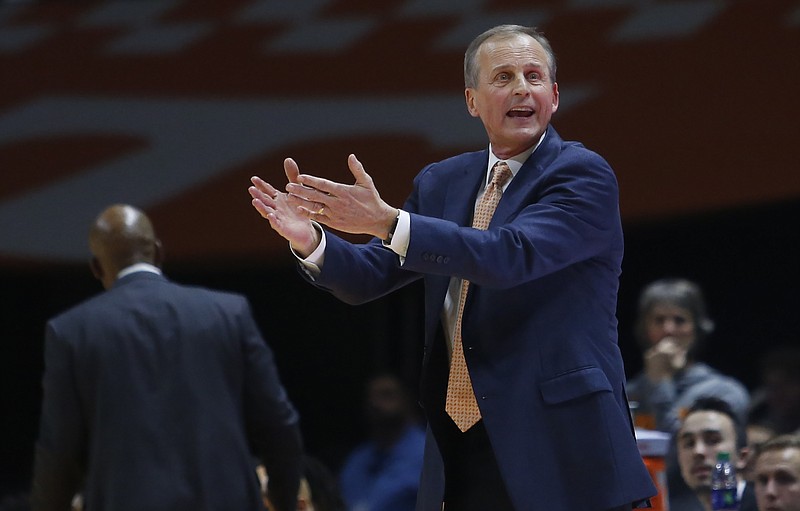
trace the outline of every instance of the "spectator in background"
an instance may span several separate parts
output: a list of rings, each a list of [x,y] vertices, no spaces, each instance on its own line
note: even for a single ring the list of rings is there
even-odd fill
[[[754,474],[756,499],[759,511],[800,511],[800,434],[777,436],[764,443],[760,448],[756,456]]]
[[[254,453],[270,471],[269,498],[277,511],[294,511],[301,470],[301,441],[297,415],[279,379],[272,353],[260,333],[244,296],[176,284],[168,280],[160,270],[162,247],[146,214],[129,205],[114,205],[102,212],[91,227],[89,243],[93,257],[91,267],[106,291],[49,320],[46,327],[44,389],[39,437],[36,445],[31,503],[33,511],[68,511],[74,495],[82,488],[83,501],[87,510],[140,511],[212,510],[263,511],[253,458]]]
[[[729,453],[731,461],[740,471],[747,455],[745,431],[739,419],[727,402],[714,397],[698,399],[689,409],[677,433],[676,440],[680,472],[691,493],[669,494],[669,509],[676,511],[711,511],[711,477],[718,453],[723,452]],[[742,475],[738,473],[738,492],[741,502],[740,511],[755,511],[755,503],[753,495]]]
[[[706,338],[713,331],[714,325],[708,315],[705,301],[698,285],[686,279],[663,279],[651,283],[640,293],[635,330],[637,339],[643,352],[644,370],[626,383],[629,400],[635,403],[636,419],[639,426],[674,433],[681,424],[681,415],[697,398],[713,396],[727,401],[742,422],[745,418],[749,402],[749,393],[743,384],[731,377],[724,375],[697,359],[697,354]]]
[[[761,423],[772,429],[777,434],[800,433],[800,346],[784,346],[771,349],[761,359],[759,364],[760,374],[760,385],[753,394],[750,413]]]
[[[423,461],[425,433],[414,410],[414,402],[399,378],[389,374],[382,374],[368,380],[365,402],[365,415],[369,431],[369,440],[355,448],[345,461],[340,472],[340,483],[348,511],[414,511]]]
[[[751,409],[746,422],[746,430],[748,455],[742,473],[744,478],[749,482],[753,482],[753,471],[755,459],[754,453],[757,453],[761,445],[776,435],[775,431],[770,424],[763,419],[758,413],[752,413],[756,410]]]

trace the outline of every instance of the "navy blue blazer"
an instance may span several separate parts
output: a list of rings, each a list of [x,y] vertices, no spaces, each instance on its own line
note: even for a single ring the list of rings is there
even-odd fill
[[[137,272],[120,279],[109,289],[49,321],[46,325],[44,391],[39,437],[36,445],[32,501],[34,510],[68,510],[74,492],[83,491],[86,510],[134,511],[264,510],[255,470],[256,456],[262,459],[270,475],[271,490],[281,510],[293,510],[301,469],[301,444],[297,415],[281,384],[271,351],[262,338],[244,296],[175,284],[152,272]]]
[[[324,264],[314,284],[353,304],[380,297],[417,279],[425,279],[425,342],[420,397],[430,426],[417,510],[440,511],[443,493],[443,468],[435,440],[445,418],[443,409],[448,357],[440,326],[443,301],[452,275],[471,281],[462,324],[465,355],[483,419],[502,475],[517,511],[543,509],[550,511],[601,510],[639,501],[657,494],[636,447],[624,387],[625,375],[617,341],[616,303],[623,250],[623,238],[618,207],[618,186],[612,170],[604,159],[575,142],[564,142],[551,126],[545,139],[509,184],[486,232],[469,227],[476,197],[488,165],[488,150],[460,155],[425,167],[414,180],[414,190],[402,208],[411,214],[410,241],[404,263],[377,240],[355,246],[329,233]]]

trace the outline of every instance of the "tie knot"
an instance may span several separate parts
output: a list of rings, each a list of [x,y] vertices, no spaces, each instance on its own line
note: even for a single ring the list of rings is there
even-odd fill
[[[512,174],[511,170],[506,162],[502,161],[498,161],[492,168],[492,174],[491,183],[497,187],[502,188],[505,184],[510,178]]]

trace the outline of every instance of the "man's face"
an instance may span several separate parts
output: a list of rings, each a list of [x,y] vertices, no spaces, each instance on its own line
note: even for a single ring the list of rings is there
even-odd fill
[[[761,453],[756,462],[754,473],[756,500],[759,511],[800,511],[800,449],[794,448],[771,450]]]
[[[408,402],[400,383],[391,377],[379,377],[370,382],[368,386],[366,409],[367,418],[373,427],[381,429],[396,427],[405,423],[409,415]]]
[[[651,347],[666,338],[670,338],[682,348],[687,349],[694,342],[696,335],[696,325],[689,310],[669,303],[660,303],[655,305],[650,309],[645,318],[645,331]]]
[[[516,35],[508,37],[491,38],[482,44],[477,53],[478,81],[476,88],[467,88],[465,94],[469,113],[475,117],[480,117],[496,155],[501,158],[511,157],[524,151],[534,145],[545,130],[559,103],[558,88],[549,75],[547,54],[541,44],[528,35]]]
[[[678,433],[678,459],[683,479],[694,492],[710,491],[711,475],[717,459],[717,454],[722,451],[729,453],[732,464],[737,464],[736,432],[731,418],[724,414],[714,411],[697,411],[688,415]]]

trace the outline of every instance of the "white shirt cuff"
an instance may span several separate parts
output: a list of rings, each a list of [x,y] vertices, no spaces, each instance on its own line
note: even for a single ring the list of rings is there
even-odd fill
[[[383,242],[383,245],[391,250],[401,257],[401,264],[406,255],[410,238],[410,214],[399,208],[398,222],[390,243]]]
[[[318,276],[321,272],[321,267],[324,262],[324,255],[326,244],[326,238],[324,230],[320,224],[312,220],[312,224],[320,234],[320,241],[316,249],[304,259],[295,252],[290,245],[290,249],[300,263],[308,269],[313,276]]]

